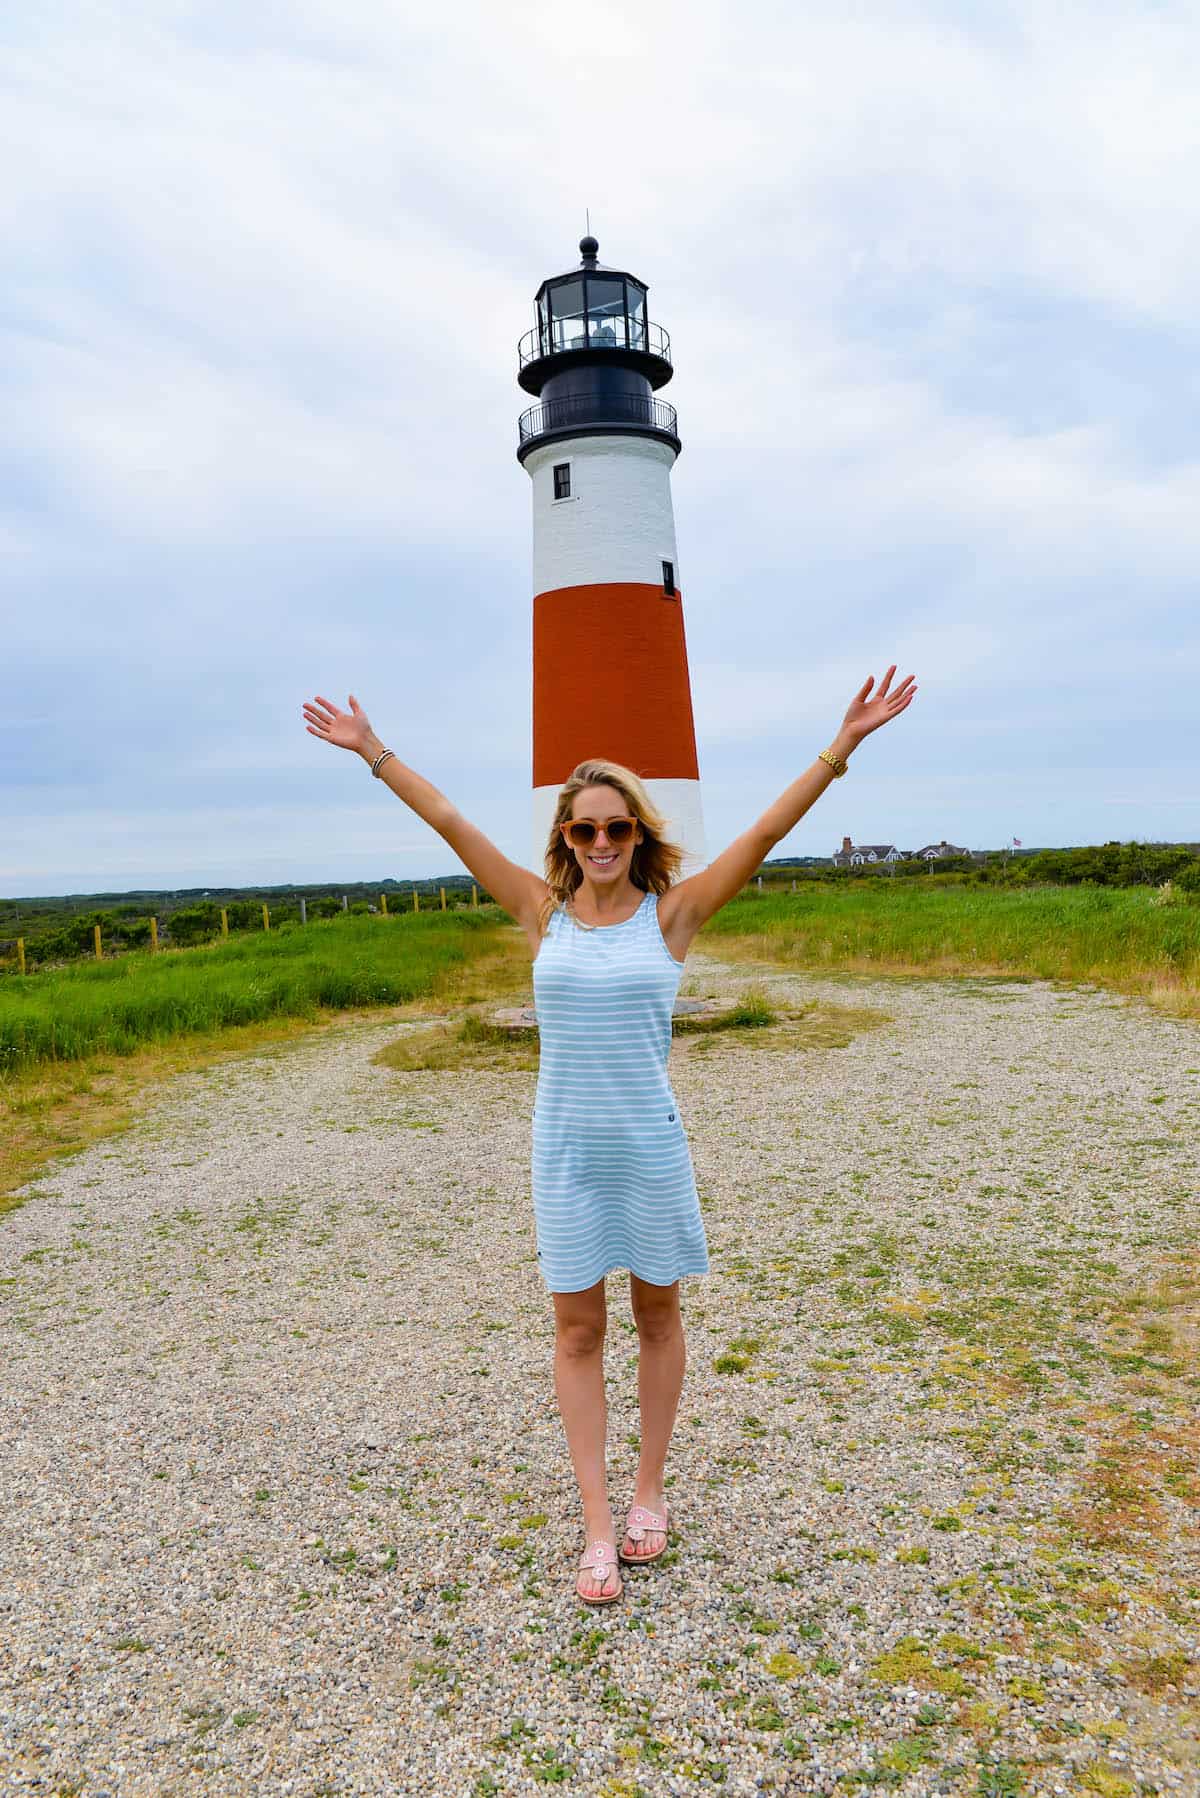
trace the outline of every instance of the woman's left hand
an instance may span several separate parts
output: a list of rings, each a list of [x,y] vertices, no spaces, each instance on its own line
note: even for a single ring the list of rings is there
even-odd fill
[[[859,742],[869,734],[895,717],[910,704],[917,690],[914,676],[908,676],[893,690],[888,690],[897,668],[893,664],[887,670],[874,697],[868,697],[874,682],[874,676],[869,676],[850,704],[843,722],[843,731]]]

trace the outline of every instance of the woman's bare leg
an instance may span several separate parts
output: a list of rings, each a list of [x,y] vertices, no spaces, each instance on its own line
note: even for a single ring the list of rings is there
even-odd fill
[[[588,1546],[600,1538],[612,1541],[613,1526],[608,1497],[605,1452],[607,1420],[603,1360],[606,1314],[604,1278],[583,1292],[553,1293],[556,1323],[555,1386],[569,1448],[583,1504],[585,1532]],[[579,1591],[594,1596],[616,1592],[619,1577],[614,1569],[599,1580],[589,1573],[580,1577]]]
[[[641,1446],[633,1502],[663,1515],[665,1463],[680,1400],[686,1364],[686,1351],[679,1301],[679,1281],[665,1287],[647,1283],[631,1272],[631,1303],[639,1337],[638,1387],[641,1416]],[[663,1532],[648,1530],[639,1546],[626,1536],[621,1551],[634,1558],[639,1554],[654,1554],[664,1546]]]

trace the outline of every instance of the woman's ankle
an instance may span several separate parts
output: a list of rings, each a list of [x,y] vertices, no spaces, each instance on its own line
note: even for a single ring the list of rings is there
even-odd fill
[[[651,1474],[644,1474],[640,1472],[636,1475],[634,1487],[635,1502],[647,1504],[661,1500],[665,1497],[665,1477],[663,1473]]]

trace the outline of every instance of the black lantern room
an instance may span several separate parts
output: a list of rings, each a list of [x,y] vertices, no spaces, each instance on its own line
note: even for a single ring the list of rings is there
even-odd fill
[[[680,452],[675,407],[654,398],[654,391],[672,378],[668,333],[646,317],[647,286],[627,271],[604,267],[597,262],[598,241],[589,235],[580,240],[580,267],[544,281],[535,296],[536,325],[519,342],[519,385],[541,401],[520,417],[518,455],[520,461],[541,443],[580,434],[633,433],[659,438]]]

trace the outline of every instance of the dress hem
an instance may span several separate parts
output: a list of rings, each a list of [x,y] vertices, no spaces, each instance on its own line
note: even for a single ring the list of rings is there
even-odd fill
[[[682,1267],[669,1281],[651,1280],[623,1260],[610,1264],[592,1278],[579,1285],[566,1288],[554,1288],[546,1281],[547,1290],[553,1293],[569,1294],[585,1291],[612,1272],[623,1271],[631,1272],[648,1284],[659,1285],[670,1285],[684,1277],[708,1274],[711,1270],[708,1265],[695,1265]]]

